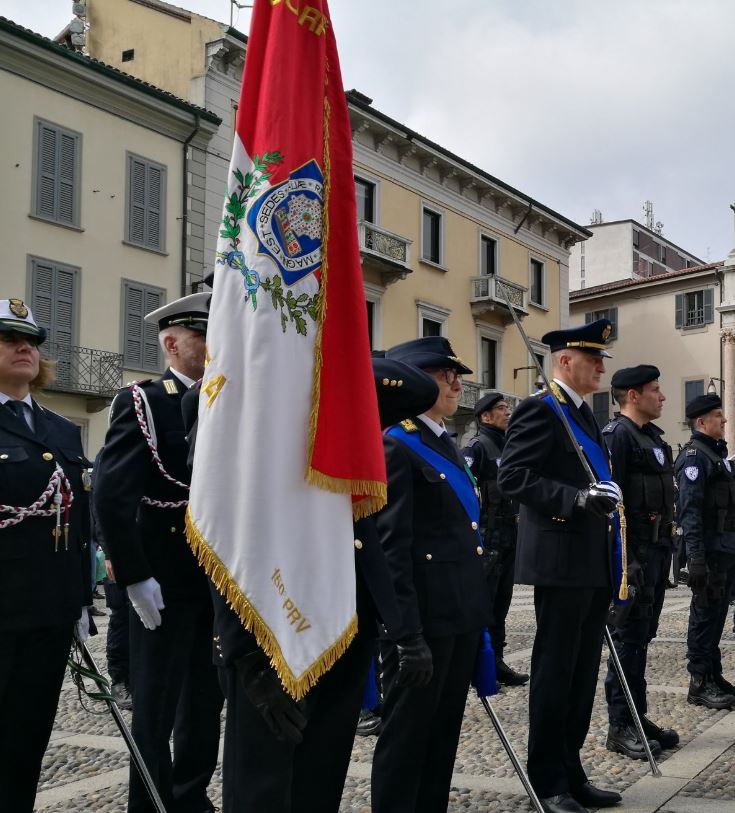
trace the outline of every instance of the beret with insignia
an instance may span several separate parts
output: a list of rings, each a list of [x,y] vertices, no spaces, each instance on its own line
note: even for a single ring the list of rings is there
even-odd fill
[[[693,399],[686,405],[685,414],[688,419],[693,419],[701,416],[711,411],[722,407],[721,398],[715,394],[704,394]]]

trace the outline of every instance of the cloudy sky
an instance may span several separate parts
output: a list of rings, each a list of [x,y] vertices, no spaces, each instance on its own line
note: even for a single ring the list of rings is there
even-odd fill
[[[722,259],[735,244],[731,203],[735,202],[735,48],[731,45],[735,23],[735,4],[729,0],[502,0],[331,0],[330,6],[342,64],[344,85],[369,95],[379,109],[580,224],[588,224],[593,208],[601,209],[605,220],[643,219],[642,202],[653,200],[655,219],[664,223],[664,236],[704,260]],[[71,17],[72,0],[0,0],[0,14],[49,37],[57,33]],[[230,0],[180,0],[189,9],[229,23]],[[247,33],[249,11],[239,11],[235,25]]]

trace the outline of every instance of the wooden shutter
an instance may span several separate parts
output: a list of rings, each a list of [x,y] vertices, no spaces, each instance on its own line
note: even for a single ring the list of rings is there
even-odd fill
[[[129,241],[138,244],[144,244],[145,240],[145,178],[146,174],[144,162],[134,158],[130,158],[129,203]]]
[[[675,299],[675,328],[682,328],[684,325],[684,294],[676,294]]]
[[[65,224],[77,225],[77,171],[79,160],[79,135],[44,122],[38,122],[35,214]]]
[[[42,217],[53,219],[56,213],[56,148],[58,136],[57,128],[39,122],[37,166],[37,193],[36,214]]]
[[[157,325],[144,323],[144,315],[164,304],[164,293],[161,289],[149,288],[148,286],[124,281],[123,346],[124,366],[134,369],[158,372],[161,366],[159,349]]]
[[[77,138],[71,134],[60,132],[58,148],[58,204],[57,219],[66,223],[74,223],[75,173]]]
[[[159,351],[158,330],[158,325],[143,322],[143,367],[148,370],[157,370],[161,368]],[[149,289],[144,290],[144,304],[145,308],[144,313],[148,313],[160,307],[163,303],[163,296],[162,292]]]
[[[164,250],[163,220],[165,192],[165,168],[130,155],[128,164],[129,178],[128,226],[127,240],[132,243],[156,250]]]
[[[611,333],[609,337],[609,341],[612,341],[618,338],[618,307],[613,307],[607,310],[607,319],[611,322],[612,328]]]
[[[703,290],[704,296],[704,324],[714,323],[714,288],[707,288]]]
[[[38,325],[46,329],[49,340],[53,341],[53,283],[54,269],[53,264],[34,259],[32,263],[32,294],[31,309]]]
[[[156,249],[161,249],[161,210],[162,188],[162,172],[160,168],[148,165],[147,170],[146,228],[146,246]]]

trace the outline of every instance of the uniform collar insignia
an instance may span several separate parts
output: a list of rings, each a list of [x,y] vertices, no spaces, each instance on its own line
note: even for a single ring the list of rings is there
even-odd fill
[[[178,390],[177,385],[173,379],[164,379],[163,382],[164,388],[167,394],[172,395],[178,395]]]
[[[403,428],[404,431],[409,432],[418,432],[419,430],[417,426],[413,420],[409,419],[404,419],[406,420],[401,421],[399,425]]]
[[[553,393],[556,397],[559,403],[563,404],[567,402],[565,394],[562,389],[555,381],[551,381],[550,386]]]

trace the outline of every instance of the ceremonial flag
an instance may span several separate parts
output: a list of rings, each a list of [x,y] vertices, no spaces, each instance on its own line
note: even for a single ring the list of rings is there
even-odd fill
[[[357,236],[350,126],[327,1],[256,0],[254,5],[216,263],[207,340],[208,360],[201,389],[197,442],[187,519],[187,538],[207,573],[271,660],[285,688],[296,698],[302,697],[345,650],[356,633],[353,518],[373,512],[386,501],[385,467],[370,356]]]

